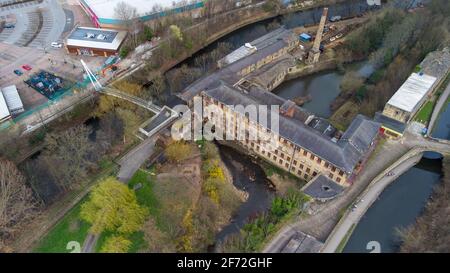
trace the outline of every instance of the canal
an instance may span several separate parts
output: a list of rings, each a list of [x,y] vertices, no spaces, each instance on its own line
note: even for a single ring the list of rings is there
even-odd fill
[[[228,226],[224,227],[216,236],[216,243],[220,244],[229,236],[236,233],[253,217],[267,210],[275,193],[271,190],[270,183],[259,165],[237,151],[225,146],[220,146],[221,155],[223,159],[233,176],[233,182],[236,187],[249,193],[249,198],[238,210]],[[283,98],[290,99],[301,96],[311,96],[311,101],[307,102],[303,107],[309,111],[325,118],[329,118],[332,113],[330,108],[331,102],[340,94],[340,84],[343,76],[336,71],[328,71],[289,81],[277,88],[274,92]],[[298,12],[252,24],[237,30],[219,39],[176,66],[174,70],[184,65],[198,69],[195,60],[198,56],[211,52],[217,48],[220,43],[226,43],[231,45],[230,52],[235,49],[272,31],[275,23],[291,28],[319,23],[323,8],[315,8]],[[352,1],[352,4],[340,3],[329,7],[329,16],[339,15],[343,17],[354,17],[371,9],[366,0]],[[169,106],[178,102],[171,90],[167,90],[166,94],[170,94],[167,102]],[[363,65],[361,70],[361,74],[372,73],[371,68]]]
[[[450,102],[448,102],[445,109],[443,111],[440,115],[437,121],[435,128],[432,133],[433,137],[441,139],[450,140]]]
[[[381,247],[381,253],[392,253],[398,251],[400,244],[397,228],[405,228],[414,223],[416,218],[421,214],[435,187],[440,181],[442,174],[441,166],[442,162],[440,159],[428,159],[424,157],[417,165],[405,173],[389,186],[385,190],[365,214],[356,228],[343,251],[345,253],[368,253],[372,251],[367,249],[370,242],[377,242]]]

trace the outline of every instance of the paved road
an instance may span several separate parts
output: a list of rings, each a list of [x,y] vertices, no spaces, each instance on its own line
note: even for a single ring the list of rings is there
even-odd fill
[[[317,213],[305,219],[298,219],[294,222],[284,227],[264,249],[263,251],[267,253],[273,253],[280,252],[295,232],[300,231],[313,236],[320,240],[325,241],[334,230],[338,222],[343,209],[351,205],[367,188],[380,174],[384,174],[390,171],[390,167],[400,166],[396,172],[400,174],[411,162],[409,156],[404,165],[402,160],[396,164],[392,164],[403,157],[411,150],[415,148],[420,148],[422,152],[427,150],[440,152],[446,154],[450,154],[450,145],[447,143],[441,143],[410,134],[408,134],[404,140],[399,142],[389,141],[383,146],[360,174],[354,184],[354,185],[347,189],[343,196],[323,204],[319,204],[316,209]],[[333,243],[340,241],[347,232],[340,231]],[[346,225],[342,230],[348,230],[351,225]],[[388,181],[383,179],[379,187]],[[334,243],[333,247],[337,247]]]
[[[340,244],[345,238],[348,232],[350,232],[352,228],[358,224],[360,220],[371,206],[377,199],[386,187],[407,171],[418,163],[422,157],[422,155],[420,151],[405,161],[404,160],[395,168],[391,170],[395,175],[391,176],[384,175],[381,179],[372,184],[358,199],[356,208],[349,210],[344,216],[326,242],[321,252],[326,253],[335,253]]]
[[[303,219],[296,219],[294,222],[280,230],[271,242],[264,248],[263,252],[270,253],[277,253],[284,247],[290,238],[290,234],[299,231],[310,235],[324,242],[339,220],[342,209],[350,205],[367,187],[375,177],[389,167],[390,164],[406,153],[409,149],[406,145],[392,141],[387,141],[374,156],[359,175],[353,185],[347,189],[341,197],[322,204],[318,204],[314,207],[315,213]]]
[[[434,109],[428,128],[430,136],[432,132],[432,131],[442,109],[446,104],[448,98],[450,94],[450,83],[446,88],[442,95],[440,97]]]
[[[92,253],[94,252],[94,248],[99,238],[99,235],[89,234],[88,234],[83,245],[81,252],[84,253]]]
[[[120,160],[119,164],[121,168],[117,177],[122,182],[127,183],[133,176],[136,172],[145,162],[151,155],[154,151],[155,145],[155,138],[148,138],[139,145],[132,150]]]

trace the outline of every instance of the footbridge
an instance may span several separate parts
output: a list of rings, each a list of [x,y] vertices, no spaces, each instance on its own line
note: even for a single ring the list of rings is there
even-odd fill
[[[148,101],[138,97],[125,92],[120,91],[116,89],[109,87],[104,87],[98,80],[95,74],[94,74],[83,60],[80,61],[89,78],[95,90],[100,93],[106,95],[111,96],[125,100],[140,107],[144,108],[152,112],[157,116],[163,109],[156,105],[151,101]]]

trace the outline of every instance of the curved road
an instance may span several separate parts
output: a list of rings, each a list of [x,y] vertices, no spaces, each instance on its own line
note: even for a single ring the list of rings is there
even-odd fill
[[[341,217],[343,210],[345,210],[356,200],[364,199],[366,202],[371,203],[387,185],[393,181],[396,177],[385,177],[387,173],[392,171],[398,175],[404,172],[412,166],[419,160],[422,153],[426,151],[435,151],[450,155],[450,145],[447,143],[441,143],[437,141],[425,139],[421,137],[412,135],[407,135],[405,139],[400,142],[393,141],[389,141],[382,146],[373,156],[365,168],[360,174],[354,184],[340,197],[323,204],[318,205],[317,212],[314,214],[302,219],[296,219],[296,221],[284,227],[262,251],[266,253],[276,253],[281,251],[286,245],[293,235],[298,232],[302,232],[313,236],[320,240],[326,241],[322,252],[334,252],[353,224],[359,221],[358,217],[362,216],[370,204],[366,204],[367,208],[361,204],[354,214],[348,212]],[[348,220],[345,219],[350,216]]]

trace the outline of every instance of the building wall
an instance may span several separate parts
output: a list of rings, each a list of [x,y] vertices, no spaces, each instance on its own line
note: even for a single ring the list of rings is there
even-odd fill
[[[389,104],[387,104],[382,114],[393,119],[397,120],[401,122],[406,123],[408,122],[411,116],[411,113],[400,109],[393,106]]]
[[[203,94],[201,98],[203,102],[204,108],[203,118],[209,120],[223,131],[234,137],[239,144],[249,152],[254,154],[276,166],[306,181],[309,181],[318,175],[323,174],[342,186],[350,186],[346,172],[338,168],[329,162],[319,157],[310,151],[305,147],[301,147],[297,145],[262,126],[248,119],[248,118],[225,105]],[[263,139],[277,139],[276,147],[272,147],[273,143],[260,141]],[[209,111],[208,106],[214,107],[214,111]],[[226,120],[229,120],[227,127]],[[240,128],[243,124],[245,128]]]
[[[70,46],[66,46],[68,52],[72,54],[82,55],[93,56],[102,56],[107,57],[116,55],[119,52],[117,51],[101,49],[87,48],[74,47]],[[86,54],[82,53],[85,52]]]
[[[244,77],[256,70],[259,69],[265,65],[270,63],[280,57],[286,54],[293,49],[299,44],[298,40],[292,42],[285,47],[279,50],[254,63],[246,67],[239,72],[238,73],[239,76]]]
[[[152,14],[142,16],[138,19],[143,22],[146,22],[165,17],[179,15],[184,14],[188,12],[193,12],[193,16],[196,17],[200,16],[201,10],[204,6],[204,2],[200,2],[196,3],[190,3],[183,7],[179,7],[172,9],[159,12]],[[93,23],[96,27],[107,28],[111,28],[116,29],[122,25],[122,21],[117,19],[109,18],[104,18],[98,17],[95,13],[83,0],[79,0],[80,5],[90,18]],[[194,11],[198,10],[198,12]]]

